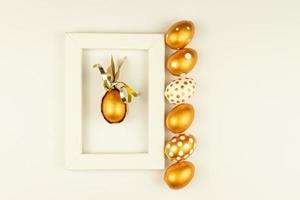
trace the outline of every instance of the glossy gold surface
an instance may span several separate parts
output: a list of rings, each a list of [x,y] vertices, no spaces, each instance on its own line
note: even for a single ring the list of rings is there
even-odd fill
[[[184,187],[191,182],[192,179],[194,175],[195,168],[193,164],[193,163],[186,161],[182,161],[174,164],[167,168],[167,169],[164,176],[165,183],[166,182],[170,188],[175,189],[180,189]]]
[[[167,68],[170,73],[176,76],[178,76],[186,74],[190,72],[194,67],[197,62],[198,58],[197,52],[193,49],[189,48],[185,48],[180,50],[179,50],[174,53],[168,58],[167,63]]]
[[[183,20],[185,21],[180,21],[171,26],[168,30],[165,35],[165,39],[166,43],[170,48],[175,49],[181,49],[185,47],[192,39],[194,34],[195,29],[194,25],[191,21],[187,21]]]
[[[102,99],[101,110],[102,113],[105,119],[110,123],[118,123],[124,120],[127,110],[126,104],[123,102],[117,89],[113,89],[113,90],[106,92],[106,93]]]
[[[174,160],[179,161],[187,159],[190,155],[192,155],[196,147],[196,140],[194,136],[190,134],[178,134],[170,139],[166,144],[165,147],[165,154],[168,158],[168,159],[172,161]]]
[[[192,105],[191,104],[183,103],[184,104],[180,104],[175,107],[167,114],[166,121],[166,126],[168,129],[169,130],[174,133],[181,133],[188,129],[192,123],[194,119],[194,109]]]

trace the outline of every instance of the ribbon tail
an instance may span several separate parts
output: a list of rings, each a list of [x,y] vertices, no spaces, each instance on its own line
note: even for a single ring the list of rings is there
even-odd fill
[[[121,68],[122,68],[126,61],[127,57],[125,56],[119,65],[115,75],[115,80],[116,82],[119,78]]]
[[[128,95],[128,102],[129,104],[132,100],[132,97],[129,93]]]
[[[112,83],[111,79],[112,77],[108,74],[106,72],[102,66],[103,65],[97,64],[93,65],[94,69],[96,66],[99,70],[101,75],[102,80],[102,84],[103,86],[106,90],[110,90],[112,87]]]
[[[128,100],[129,104],[132,100],[132,96],[137,97],[139,95],[136,91],[126,84],[124,86],[127,92],[128,98]]]
[[[129,94],[135,97],[136,97],[140,94],[138,93],[130,87],[126,87],[126,89],[128,93]]]
[[[122,101],[126,103],[126,102],[130,103],[132,101],[132,97],[135,97],[139,95],[139,93],[137,92],[128,85],[126,83],[122,82],[118,82],[119,86],[120,86],[119,91],[120,89],[120,94]]]

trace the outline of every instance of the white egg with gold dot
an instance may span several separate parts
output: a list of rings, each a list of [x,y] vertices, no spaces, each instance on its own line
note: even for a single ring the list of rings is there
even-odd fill
[[[187,158],[194,152],[196,141],[193,135],[187,134],[179,134],[175,136],[168,141],[165,146],[165,153],[169,160],[174,160],[179,161],[184,160]]]
[[[165,96],[170,103],[175,104],[180,104],[188,101],[193,95],[195,91],[196,83],[194,79],[186,77],[181,77],[172,81],[166,88],[165,92]]]

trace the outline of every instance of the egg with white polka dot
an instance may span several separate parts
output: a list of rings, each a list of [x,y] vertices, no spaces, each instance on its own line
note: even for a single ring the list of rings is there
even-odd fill
[[[194,79],[185,77],[181,77],[172,81],[166,88],[165,92],[165,96],[170,103],[175,104],[179,104],[187,102],[193,95],[195,91],[196,83]]]
[[[187,159],[194,151],[194,150],[196,146],[196,141],[194,136],[189,134],[179,134],[175,136],[168,141],[165,146],[165,153],[169,160],[173,161],[174,160],[179,161]]]
[[[180,49],[184,48],[187,44],[189,44],[193,37],[195,32],[195,27],[193,22],[185,20],[181,21],[180,21],[172,25],[168,30],[165,35],[165,41],[168,46],[173,49]]]
[[[172,75],[177,76],[181,76],[190,72],[194,67],[197,62],[198,57],[197,52],[193,49],[189,48],[186,48],[179,50],[174,53],[168,58],[166,66],[167,69]]]

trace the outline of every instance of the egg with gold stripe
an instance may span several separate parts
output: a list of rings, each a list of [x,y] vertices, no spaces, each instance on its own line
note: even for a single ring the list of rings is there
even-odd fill
[[[194,79],[186,77],[181,77],[172,81],[166,88],[165,92],[165,96],[170,103],[175,104],[179,104],[187,102],[193,95],[195,91],[195,89],[196,83]]]
[[[169,72],[173,75],[178,76],[186,74],[190,72],[194,67],[197,62],[198,58],[197,52],[193,49],[189,48],[185,48],[177,51],[170,56],[167,61],[167,68]]]
[[[179,161],[187,159],[194,151],[196,146],[196,141],[195,137],[189,134],[179,134],[175,136],[168,141],[165,146],[165,153],[169,160],[173,161],[174,160]]]
[[[169,28],[165,35],[165,39],[166,43],[170,48],[175,49],[181,49],[185,47],[192,39],[195,31],[195,27],[192,21],[183,20],[176,23]]]

